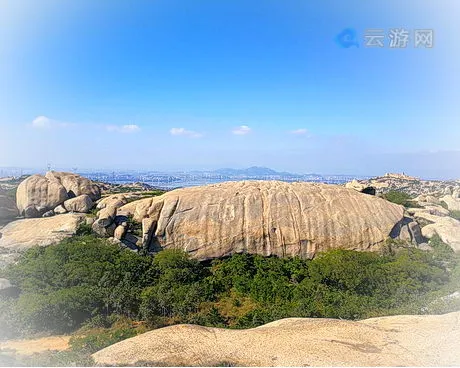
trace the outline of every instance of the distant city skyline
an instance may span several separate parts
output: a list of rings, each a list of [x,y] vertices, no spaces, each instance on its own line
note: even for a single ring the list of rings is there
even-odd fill
[[[227,1],[204,0],[199,2],[180,0],[137,1],[43,0],[39,2],[18,0],[1,3],[0,19],[0,165],[46,169],[48,163],[57,168],[77,168],[87,170],[137,170],[184,171],[261,166],[289,172],[375,176],[390,172],[404,172],[419,177],[445,179],[460,178],[460,54],[458,44],[460,3],[451,1],[408,0],[404,1],[359,0]],[[415,48],[415,39],[404,39],[411,47],[395,49],[363,47],[363,37],[372,29],[382,29],[390,38],[392,30],[433,30],[433,48]],[[341,31],[351,29],[361,38],[359,47],[341,47],[336,40]]]
[[[375,177],[383,176],[388,173],[397,174],[405,174],[411,176],[415,176],[403,171],[399,172],[393,171],[371,175],[367,174],[341,173],[313,172],[291,172],[283,170],[275,170],[271,168],[258,166],[238,168],[230,168],[183,170],[175,170],[141,169],[137,170],[131,169],[113,169],[65,167],[54,167],[48,166],[43,168],[9,167],[0,167],[0,178],[12,177],[18,177],[24,175],[39,174],[43,174],[50,170],[70,172],[93,178],[99,177],[100,178],[105,177],[110,179],[123,177],[126,175],[131,176],[136,179],[130,180],[121,180],[128,182],[140,181],[143,182],[152,180],[150,179],[143,180],[150,175],[165,176],[182,176],[186,177],[196,175],[205,177],[207,175],[227,177],[249,176],[257,180],[257,176],[263,179],[273,176],[286,176],[286,180],[289,176],[301,178],[306,178],[321,177],[333,181],[342,182],[349,181],[353,179],[365,179]],[[456,177],[438,177],[416,176],[421,179],[430,180],[460,180]],[[273,172],[259,173],[250,172],[251,169],[257,169],[271,171]]]

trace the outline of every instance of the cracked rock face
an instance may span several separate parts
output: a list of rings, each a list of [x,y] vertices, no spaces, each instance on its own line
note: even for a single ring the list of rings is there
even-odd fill
[[[244,252],[265,255],[313,257],[317,252],[338,248],[361,250],[371,250],[380,248],[392,231],[404,218],[403,207],[381,199],[338,186],[312,183],[289,183],[273,181],[246,181],[222,183],[207,186],[174,190],[158,197],[144,199],[129,203],[118,210],[126,214],[133,214],[135,220],[150,219],[152,236],[148,248],[178,248],[189,252],[192,257],[202,260],[216,258]]]

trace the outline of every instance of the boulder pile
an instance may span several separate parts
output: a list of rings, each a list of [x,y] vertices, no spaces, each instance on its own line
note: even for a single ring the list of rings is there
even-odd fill
[[[90,180],[76,174],[51,171],[44,175],[33,175],[21,182],[17,189],[16,200],[17,198],[17,208],[20,215],[26,218],[49,217],[57,214],[61,214],[69,212],[86,213],[93,209],[94,202],[101,198],[100,188]]]
[[[453,181],[449,182],[441,181],[430,181],[422,180],[402,174],[386,174],[385,176],[361,181],[354,180],[344,186],[361,192],[370,186],[376,188],[377,195],[382,195],[391,190],[401,191],[414,197],[412,202],[416,207],[406,209],[405,214],[407,225],[406,229],[403,226],[400,236],[401,239],[411,241],[417,243],[421,248],[429,250],[428,241],[436,235],[440,237],[443,242],[447,244],[456,252],[460,252],[460,222],[458,219],[458,214],[460,210],[460,183]],[[414,224],[418,224],[414,229]]]

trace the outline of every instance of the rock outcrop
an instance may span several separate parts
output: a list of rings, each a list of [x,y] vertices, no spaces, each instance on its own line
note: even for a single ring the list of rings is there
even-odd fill
[[[230,182],[206,186],[174,190],[158,197],[144,199],[129,203],[119,209],[119,213],[132,214],[135,221],[149,223],[150,229],[143,228],[144,235],[152,238],[146,245],[149,249],[168,248],[178,248],[189,252],[192,257],[202,260],[216,258],[244,252],[265,255],[313,257],[317,252],[338,248],[361,250],[371,250],[379,248],[403,219],[403,207],[381,199],[338,186],[308,183],[290,183],[271,181],[245,181],[243,182]]]
[[[97,365],[104,366],[142,365],[161,366],[367,366],[460,366],[460,350],[457,345],[460,338],[460,312],[443,315],[421,316],[396,316],[376,318],[359,321],[351,321],[331,319],[301,318],[284,319],[251,329],[241,330],[210,328],[193,325],[178,325],[157,329],[112,345],[92,355]]]
[[[439,200],[445,203],[450,211],[460,211],[460,200],[459,198],[454,196],[455,195],[446,195],[442,197]]]
[[[41,215],[46,212],[53,209],[68,199],[68,195],[66,189],[60,182],[55,179],[49,179],[40,175],[32,175],[19,184],[16,195],[17,203],[17,207],[21,215],[26,215],[26,217]],[[24,211],[28,208],[29,215]],[[32,210],[33,207],[36,211]]]
[[[365,184],[360,183],[356,180],[353,180],[345,185],[346,188],[355,190],[366,194],[374,195],[376,194],[376,190],[374,187],[365,185]]]
[[[45,218],[27,219],[17,220],[9,223],[0,230],[0,248],[16,252],[25,250],[34,246],[44,246],[57,243],[68,237],[75,235],[77,228],[84,220],[85,216],[77,214],[66,214]]]
[[[65,210],[71,212],[88,212],[93,205],[93,202],[99,199],[101,195],[100,188],[90,180],[75,174],[50,171],[45,176],[39,175],[32,175],[20,183],[17,189],[16,199],[17,205],[20,215],[29,218],[39,217],[52,210],[57,214],[63,212],[60,206],[67,202],[67,207],[64,205]],[[57,211],[54,210],[58,207]]]
[[[460,183],[455,181],[446,181],[424,180],[402,174],[386,174],[385,176],[377,177],[364,180],[354,180],[346,184],[347,187],[357,190],[362,190],[359,188],[372,187],[376,189],[376,194],[379,195],[384,194],[392,190],[402,191],[414,197],[417,197],[422,195],[431,197],[431,199],[439,197],[446,194],[450,195],[460,189]]]

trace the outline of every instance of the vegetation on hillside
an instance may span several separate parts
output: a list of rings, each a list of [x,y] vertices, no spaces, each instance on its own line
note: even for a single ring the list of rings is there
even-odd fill
[[[41,333],[71,333],[85,326],[97,326],[99,335],[86,334],[85,341],[75,342],[91,351],[146,329],[178,323],[195,323],[208,326],[239,328],[254,327],[283,317],[325,317],[353,319],[403,313],[429,313],[444,312],[458,308],[455,301],[442,304],[430,304],[432,300],[458,290],[460,275],[459,261],[438,238],[432,241],[434,252],[428,253],[411,248],[394,250],[383,254],[336,250],[321,254],[313,260],[304,260],[297,258],[281,258],[242,254],[209,263],[200,263],[191,259],[183,251],[165,250],[150,258],[109,244],[106,240],[88,236],[79,236],[62,242],[58,245],[30,249],[23,255],[18,263],[4,270],[0,276],[10,279],[20,290],[19,296],[2,298],[0,302],[0,337],[9,338]],[[124,326],[121,331],[110,330],[119,319],[131,320],[137,327]]]
[[[393,203],[397,204],[402,205],[407,208],[413,207],[420,207],[413,199],[410,195],[404,192],[395,190],[391,190],[389,191],[383,195],[383,198]]]

